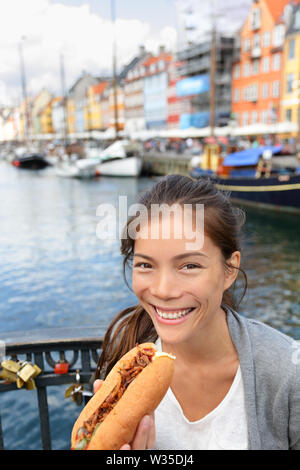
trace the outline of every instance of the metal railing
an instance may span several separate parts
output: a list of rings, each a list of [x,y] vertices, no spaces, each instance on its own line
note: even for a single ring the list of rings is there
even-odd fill
[[[45,450],[51,450],[51,439],[49,415],[47,395],[47,387],[60,385],[73,384],[78,384],[78,375],[80,378],[80,384],[85,384],[83,396],[84,404],[86,404],[92,395],[92,386],[94,374],[102,345],[102,340],[98,337],[88,337],[84,338],[70,338],[20,342],[6,344],[5,357],[17,361],[27,361],[38,366],[42,371],[34,380],[36,389],[38,405],[42,447]],[[10,391],[17,390],[17,386],[15,382],[8,383],[8,382],[0,379],[0,393],[6,393]],[[63,374],[58,374],[54,372],[55,366],[58,362],[63,363],[68,363],[68,371]],[[0,450],[4,449],[4,436],[1,425],[1,415],[0,417]],[[70,354],[70,358],[66,357]]]

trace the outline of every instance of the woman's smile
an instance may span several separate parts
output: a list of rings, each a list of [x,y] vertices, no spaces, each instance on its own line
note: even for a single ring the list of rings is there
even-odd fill
[[[195,310],[195,307],[183,308],[176,309],[172,307],[173,308],[165,308],[150,304],[154,312],[156,319],[160,322],[166,324],[176,325],[182,323],[190,316],[191,312]]]

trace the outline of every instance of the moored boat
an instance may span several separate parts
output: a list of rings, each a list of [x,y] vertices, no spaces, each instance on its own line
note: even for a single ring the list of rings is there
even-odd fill
[[[134,177],[140,176],[142,169],[142,160],[138,148],[127,140],[118,140],[104,150],[100,153],[101,160],[96,169],[97,174],[105,176]]]
[[[37,170],[45,168],[49,166],[49,162],[45,158],[44,154],[40,153],[36,153],[32,152],[34,153],[26,153],[19,156],[15,156],[12,160],[11,163],[16,167],[20,168]]]
[[[262,207],[283,210],[300,211],[300,172],[297,166],[297,159],[294,159],[293,165],[276,164],[276,155],[280,155],[282,151],[282,147],[265,147],[255,148],[230,154],[223,159],[219,157],[218,161],[214,163],[213,167],[195,168],[190,175],[196,178],[209,177],[215,181],[217,188],[229,194],[232,199],[248,204],[254,205],[258,205]],[[281,157],[281,161],[284,161],[285,157]]]

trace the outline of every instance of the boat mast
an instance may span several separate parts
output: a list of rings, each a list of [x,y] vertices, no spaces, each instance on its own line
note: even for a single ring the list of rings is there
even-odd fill
[[[21,78],[22,90],[24,105],[24,139],[26,147],[28,146],[29,128],[28,110],[27,99],[27,89],[25,71],[23,52],[23,41],[25,40],[25,36],[22,36],[20,41],[19,44],[19,50],[20,68]]]
[[[216,99],[216,82],[215,84],[216,76],[216,29],[214,24],[213,26],[212,33],[211,56],[211,62],[210,85],[210,90],[211,88],[210,95],[210,128],[211,136],[214,137],[215,131],[215,121]]]
[[[116,16],[115,13],[115,0],[111,0],[111,18],[113,26],[113,82],[114,104],[114,119],[115,135],[116,141],[118,138],[118,131],[119,133],[118,124],[118,109],[117,88],[117,70],[116,49],[116,44],[115,23]]]
[[[63,114],[64,122],[63,129],[64,149],[66,151],[68,136],[67,114],[67,106],[65,80],[64,58],[64,57],[62,53],[60,55],[60,67],[61,85],[63,101]]]
[[[210,80],[210,134],[213,138],[215,134],[215,122],[216,100],[216,18],[215,5],[215,1],[212,4],[212,30],[211,47]]]

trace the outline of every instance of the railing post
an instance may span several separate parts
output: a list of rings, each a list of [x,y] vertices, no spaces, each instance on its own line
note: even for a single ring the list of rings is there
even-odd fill
[[[2,431],[1,416],[0,414],[0,450],[4,450],[3,434]]]
[[[43,450],[51,450],[51,437],[50,430],[49,415],[47,397],[47,391],[46,387],[37,386],[37,392],[39,411],[40,420],[41,436],[42,446]],[[43,370],[44,368],[43,353],[39,352],[34,354],[35,364]]]

